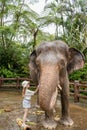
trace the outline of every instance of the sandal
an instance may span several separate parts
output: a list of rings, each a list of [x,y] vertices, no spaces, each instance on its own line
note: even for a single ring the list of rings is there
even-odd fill
[[[27,126],[24,122],[22,125],[23,128]]]
[[[27,119],[26,118],[26,122],[29,122],[31,120]]]

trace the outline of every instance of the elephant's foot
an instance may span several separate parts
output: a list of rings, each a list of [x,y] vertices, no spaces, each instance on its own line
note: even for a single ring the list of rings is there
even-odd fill
[[[72,126],[74,123],[72,119],[70,118],[62,118],[59,120],[59,124],[60,123],[67,126]]]
[[[53,120],[43,120],[42,123],[43,126],[48,129],[52,129],[57,127],[57,122]]]

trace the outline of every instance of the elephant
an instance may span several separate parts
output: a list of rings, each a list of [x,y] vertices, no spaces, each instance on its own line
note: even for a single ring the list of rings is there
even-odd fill
[[[54,119],[54,114],[53,112],[57,98],[58,92],[58,86],[61,86],[60,94],[61,96],[61,116],[59,122],[64,125],[70,126],[74,123],[70,116],[69,101],[69,77],[68,79],[69,74],[76,70],[80,70],[79,69],[84,67],[85,60],[84,59],[84,55],[78,50],[74,48],[70,48],[64,41],[60,40],[56,40],[54,41],[44,42],[38,45],[34,51],[30,54],[30,59],[29,63],[30,75],[32,79],[36,84],[37,85],[39,85],[39,90],[38,95],[40,108],[45,112],[45,117],[43,121],[42,120],[42,125],[46,128],[50,129],[55,128],[57,127],[57,123]]]

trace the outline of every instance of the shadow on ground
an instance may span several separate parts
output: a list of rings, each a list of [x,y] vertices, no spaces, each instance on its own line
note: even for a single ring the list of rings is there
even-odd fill
[[[22,104],[22,100],[21,93],[17,92],[8,92],[2,91],[4,92],[0,92],[0,130],[20,130],[20,129],[17,124],[16,121],[17,118],[22,118],[23,114]],[[58,125],[56,129],[52,129],[55,130],[87,130],[87,107],[80,103],[78,104],[70,103],[70,110],[71,116],[74,122],[74,125],[71,127],[66,127],[62,125],[61,126],[58,122]],[[35,107],[36,105],[36,95],[32,97],[32,107],[29,112],[28,118],[30,119],[30,122],[27,123],[31,126],[32,130],[48,130],[42,127],[40,121],[41,123],[41,121],[44,117],[44,112],[40,109]],[[58,101],[56,109],[55,117],[55,121],[56,120],[58,121],[60,117],[60,105],[59,101]]]

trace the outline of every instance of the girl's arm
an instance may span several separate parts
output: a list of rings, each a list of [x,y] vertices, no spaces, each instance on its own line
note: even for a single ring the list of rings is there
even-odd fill
[[[25,92],[26,88],[24,87],[23,86],[22,93],[22,97],[26,96],[25,95]]]

